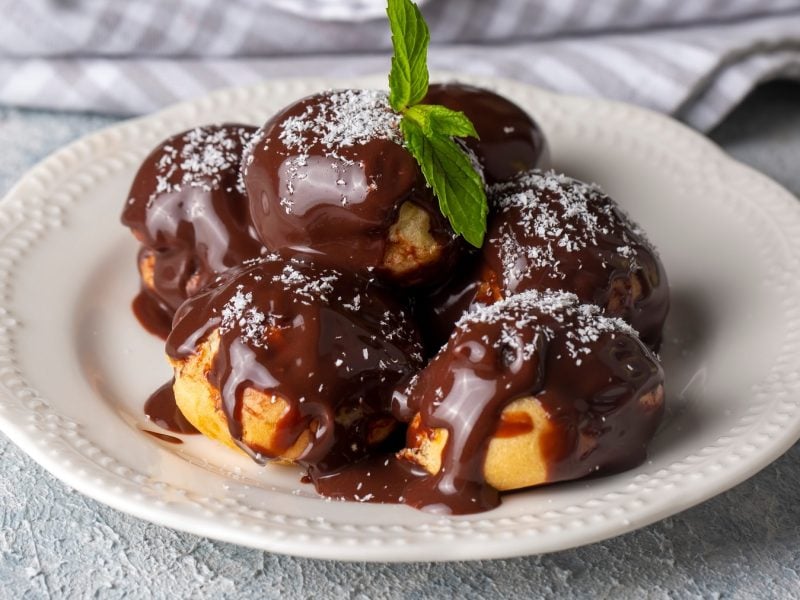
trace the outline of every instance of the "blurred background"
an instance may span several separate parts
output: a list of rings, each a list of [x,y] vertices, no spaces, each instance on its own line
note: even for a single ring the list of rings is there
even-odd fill
[[[146,113],[181,99],[198,96],[212,89],[280,77],[324,75],[331,76],[387,72],[390,41],[383,0],[151,0],[129,1],[77,0],[0,0],[0,105],[98,112],[119,115]],[[433,43],[429,58],[433,69],[514,78],[562,92],[624,100],[669,113],[702,130],[711,129],[761,81],[800,77],[800,0],[421,0],[420,4],[430,27]]]

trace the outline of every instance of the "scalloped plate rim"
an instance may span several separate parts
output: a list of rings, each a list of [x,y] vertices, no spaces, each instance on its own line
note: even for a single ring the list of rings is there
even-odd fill
[[[650,512],[647,516],[609,529],[595,528],[595,534],[588,536],[573,535],[563,542],[544,548],[514,539],[511,544],[487,544],[483,551],[469,550],[466,556],[436,556],[436,543],[390,547],[388,553],[367,546],[338,546],[334,543],[319,546],[309,542],[271,536],[268,531],[259,533],[260,539],[254,539],[254,535],[221,525],[215,528],[195,516],[180,514],[180,508],[158,507],[139,502],[92,481],[48,454],[35,443],[22,425],[0,410],[0,429],[18,446],[54,476],[69,486],[90,497],[133,516],[179,530],[266,550],[316,558],[376,561],[450,560],[500,558],[565,549],[610,538],[637,529],[698,504],[741,483],[782,455],[800,438],[800,411],[796,410],[794,422],[783,427],[779,437],[757,456],[758,460],[739,465],[733,473],[712,482],[713,486],[685,489],[680,501]],[[122,135],[141,124],[190,111],[202,111],[203,104],[234,94],[254,94],[282,82],[292,82],[303,85],[313,84],[322,87],[358,82],[374,83],[378,76],[350,78],[298,78],[268,81],[249,86],[219,90],[201,98],[176,104],[155,113],[111,125],[89,134],[56,151],[28,170],[0,201],[0,215],[14,214],[9,205],[37,178],[46,176],[49,167],[65,157],[92,145],[113,132]],[[772,187],[775,197],[783,196],[782,201],[798,202],[792,194],[758,171],[729,157],[711,141],[671,118],[642,108],[612,101],[559,95],[514,81],[501,78],[458,76],[463,80],[492,85],[534,89],[536,94],[586,104],[623,107],[647,119],[659,119],[688,142],[707,154],[715,152],[721,168],[739,171]],[[4,381],[0,381],[4,401],[16,394]],[[800,207],[795,207],[795,220],[800,223]],[[452,78],[451,74],[438,73],[439,78]],[[5,313],[5,300],[1,305]]]

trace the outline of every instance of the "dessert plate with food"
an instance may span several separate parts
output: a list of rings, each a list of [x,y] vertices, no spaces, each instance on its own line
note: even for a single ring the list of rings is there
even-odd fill
[[[384,76],[349,81],[289,80],[224,91],[101,131],[57,152],[26,175],[0,205],[2,308],[0,424],[4,432],[53,474],[82,492],[130,514],[178,529],[263,549],[315,557],[360,560],[447,560],[500,557],[558,550],[618,535],[687,508],[742,481],[779,456],[800,437],[800,211],[795,197],[671,119],[627,105],[551,94],[516,82],[442,75],[431,84],[425,64],[427,31],[413,3],[395,0],[388,3],[396,50],[387,88]]]

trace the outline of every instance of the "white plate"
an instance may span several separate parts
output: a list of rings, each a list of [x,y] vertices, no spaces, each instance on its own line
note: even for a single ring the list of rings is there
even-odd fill
[[[351,81],[308,80],[269,82],[252,88],[229,90],[101,131],[56,153],[27,174],[0,205],[0,423],[4,432],[50,472],[74,488],[120,510],[163,525],[266,550],[321,558],[385,561],[478,559],[553,551],[608,538],[666,517],[730,488],[773,461],[800,437],[800,206],[793,196],[761,175],[729,159],[710,142],[668,118],[623,104],[553,95],[515,82],[471,79],[513,98],[539,119],[550,140],[556,165],[570,174],[599,182],[640,221],[661,251],[671,283],[673,303],[663,350],[668,390],[668,412],[644,466],[619,475],[506,495],[500,508],[475,516],[443,518],[400,506],[326,502],[298,482],[298,471],[285,467],[262,468],[200,437],[177,447],[144,434],[143,400],[170,376],[158,340],[141,331],[128,306],[137,288],[134,240],[117,220],[138,162],[163,138],[195,124],[228,120],[258,123],[292,99],[329,87],[352,85],[383,87],[384,77]]]

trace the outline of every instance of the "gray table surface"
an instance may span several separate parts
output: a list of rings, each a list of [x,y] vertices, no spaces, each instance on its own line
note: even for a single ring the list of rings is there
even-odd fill
[[[480,598],[499,597],[685,598],[800,598],[800,445],[743,484],[699,506],[635,532],[586,547],[558,553],[507,560],[434,564],[366,564],[300,559],[243,548],[167,529],[130,517],[76,493],[57,481],[0,434],[0,598],[79,597],[300,597],[407,598],[440,597]],[[758,89],[711,136],[735,157],[759,169],[800,195],[800,86],[775,82]],[[63,144],[115,120],[105,117],[0,109],[0,193],[4,193],[30,166]]]

